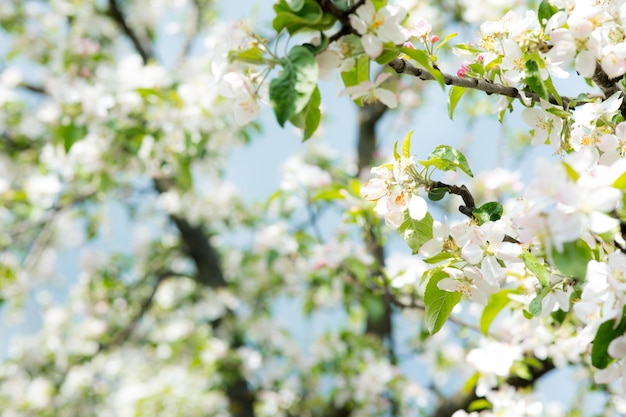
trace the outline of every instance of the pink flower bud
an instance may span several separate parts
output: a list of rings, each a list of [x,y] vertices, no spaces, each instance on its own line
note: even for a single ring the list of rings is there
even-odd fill
[[[464,77],[466,75],[467,71],[467,69],[463,67],[462,67],[457,71],[456,75],[459,77]]]
[[[406,41],[403,43],[403,47],[411,49],[415,49],[415,47],[412,42],[408,41]]]
[[[477,62],[482,64],[484,61],[484,55],[480,54],[477,57]]]
[[[434,44],[435,43],[439,40],[439,37],[437,35],[433,35],[430,40],[430,42]]]

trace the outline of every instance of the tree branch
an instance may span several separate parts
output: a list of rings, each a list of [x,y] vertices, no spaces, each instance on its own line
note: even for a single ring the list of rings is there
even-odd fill
[[[211,243],[207,233],[201,225],[195,226],[180,216],[170,215],[170,218],[179,230],[187,255],[192,258],[196,267],[195,280],[201,284],[213,288],[227,287],[217,251]],[[254,413],[255,394],[250,388],[245,378],[241,373],[240,364],[236,363],[223,363],[223,373],[228,376],[225,388],[226,395],[229,399],[231,415],[235,417],[252,417]],[[174,186],[173,180],[164,178],[153,178],[155,189],[160,193],[164,193]],[[229,345],[231,349],[236,349],[242,345],[241,336],[240,338],[234,329]],[[215,329],[221,326],[227,321],[217,320],[209,324]]]
[[[463,199],[464,205],[459,206],[459,212],[460,212],[471,219],[475,218],[473,213],[476,208],[474,199],[471,193],[468,188],[464,185],[459,186],[453,185],[449,185],[439,181],[434,181],[429,189],[445,188],[451,194],[459,195]],[[503,241],[513,243],[520,243],[518,240],[508,235],[505,235]]]
[[[187,255],[192,258],[196,267],[196,281],[204,285],[214,288],[225,287],[226,283],[223,274],[217,252],[210,242],[205,231],[201,225],[193,226],[185,219],[179,216],[173,215],[169,216],[179,230]],[[154,178],[154,184],[156,189],[159,193],[163,193],[169,190],[173,186],[168,180],[161,178]]]
[[[122,330],[117,333],[108,343],[100,344],[98,351],[104,351],[109,349],[110,347],[115,346],[127,340],[132,333],[143,316],[144,316],[151,306],[155,295],[161,283],[169,276],[177,275],[169,270],[168,272],[157,274],[157,279],[152,288],[150,293],[146,299],[142,302],[138,311]]]
[[[201,29],[202,23],[203,8],[199,0],[192,0],[189,2],[193,5],[194,11],[194,17],[192,27],[187,34],[184,45],[178,58],[178,63],[181,63],[188,55],[191,49],[194,40]]]
[[[128,25],[120,7],[117,0],[108,0],[108,8],[107,13],[118,25],[123,32],[129,39],[132,43],[135,49],[141,56],[144,64],[147,64],[149,60],[153,57],[153,52],[150,44],[143,45],[141,41],[133,29]]]
[[[522,100],[522,93],[518,88],[506,86],[481,79],[460,77],[448,74],[442,72],[445,84],[468,88],[485,92],[488,94],[496,94]],[[400,58],[396,58],[387,64],[399,74],[408,74],[426,81],[435,80],[434,76],[429,72],[421,68],[415,66],[405,59]],[[524,91],[523,95],[535,102],[540,102],[541,98],[537,93]],[[569,97],[562,97],[563,108],[568,108],[571,101]],[[550,104],[559,105],[555,97],[550,96],[549,100]]]

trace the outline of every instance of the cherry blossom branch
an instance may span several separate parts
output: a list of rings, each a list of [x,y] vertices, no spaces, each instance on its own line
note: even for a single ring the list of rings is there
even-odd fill
[[[475,78],[463,77],[459,77],[441,72],[446,85],[450,85],[469,88],[476,90],[483,91],[488,94],[495,94],[518,99],[523,101],[522,93],[519,89],[485,80]],[[435,77],[429,72],[412,64],[408,60],[400,58],[396,58],[387,64],[399,74],[408,74],[425,81],[435,80]],[[533,92],[523,91],[524,97],[529,98],[534,102],[540,102],[541,98],[539,95]],[[567,97],[561,97],[564,108],[568,108],[572,99]],[[550,96],[548,101],[552,104],[559,105],[556,97]]]
[[[121,9],[118,4],[117,0],[108,0],[108,6],[107,14],[117,23],[120,28],[129,39],[133,45],[135,49],[141,56],[144,64],[146,64],[153,56],[153,52],[149,43],[145,45],[143,44],[133,29],[128,25]]]

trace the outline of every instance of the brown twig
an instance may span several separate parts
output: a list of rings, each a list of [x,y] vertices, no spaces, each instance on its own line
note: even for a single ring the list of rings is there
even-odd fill
[[[495,94],[522,100],[522,92],[517,88],[504,85],[481,79],[465,77],[459,77],[441,72],[446,85],[450,85],[469,88],[476,90],[483,91],[488,94]],[[399,74],[408,74],[426,81],[435,80],[435,77],[429,72],[424,69],[417,67],[407,60],[402,58],[396,58],[387,64]],[[539,95],[533,92],[524,91],[523,95],[535,102],[540,102],[541,98]],[[565,97],[561,97],[564,109],[568,109],[572,98]],[[552,104],[560,105],[555,97],[550,96],[548,101]]]

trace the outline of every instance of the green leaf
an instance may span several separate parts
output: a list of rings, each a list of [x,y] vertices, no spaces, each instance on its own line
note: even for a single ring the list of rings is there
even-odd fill
[[[384,7],[388,4],[388,0],[371,0],[375,8],[375,10],[378,10]]]
[[[510,289],[505,289],[491,295],[488,300],[487,304],[484,308],[480,320],[480,329],[483,334],[487,336],[490,325],[499,313],[511,300],[508,295],[515,292]]]
[[[301,6],[298,1],[295,8],[289,5],[286,0],[281,0],[273,6],[276,14],[271,26],[278,32],[286,29],[290,35],[302,30],[323,30],[330,29],[338,19],[329,13],[324,13],[317,1],[313,0],[304,0]]]
[[[546,0],[542,0],[539,6],[537,15],[539,23],[543,29],[547,22],[554,14],[558,12],[558,8],[557,8],[551,4]]]
[[[432,60],[426,51],[422,50],[408,48],[403,46],[401,49],[402,52],[414,60],[434,77],[443,89],[445,86],[445,81],[443,75],[440,70],[434,67]]]
[[[314,134],[318,127],[321,120],[321,113],[320,109],[321,97],[319,90],[316,86],[308,103],[302,111],[290,119],[291,123],[303,131],[303,141],[307,140]]]
[[[441,262],[448,261],[452,261],[457,259],[457,258],[454,254],[447,252],[441,252],[429,258],[424,259],[424,262],[430,264],[437,264]],[[447,262],[448,265],[452,262]]]
[[[330,186],[322,189],[313,194],[312,198],[312,202],[322,201],[343,200],[346,198],[344,192],[346,191],[341,188],[336,186]]]
[[[405,214],[405,219],[398,229],[399,235],[403,238],[414,254],[416,254],[421,246],[426,242],[432,238],[432,229],[433,219],[430,213],[427,213],[425,217],[420,220],[416,220],[410,217],[407,210]]]
[[[449,191],[449,189],[444,187],[442,188],[433,188],[429,189],[428,194],[428,198],[432,201],[438,201],[442,199]]]
[[[393,150],[394,160],[398,161],[400,159],[400,155],[398,151],[398,141],[395,141],[394,144]]]
[[[542,308],[542,301],[544,297],[548,294],[550,290],[548,287],[544,287],[529,304],[529,313],[533,316],[537,316],[541,314]]]
[[[550,273],[542,263],[533,255],[527,251],[523,251],[522,255],[522,259],[526,267],[539,281],[542,287],[548,287],[550,282]]]
[[[457,167],[469,176],[474,177],[466,158],[461,152],[447,145],[438,145],[435,149],[428,157],[428,159],[419,161],[424,167],[434,166],[438,169],[445,171],[451,170],[456,171]]]
[[[265,64],[266,62],[263,56],[263,52],[259,48],[255,46],[244,50],[232,50],[228,53],[228,57],[230,61],[238,61],[253,64]]]
[[[301,10],[305,3],[305,1],[303,0],[288,0],[288,2],[292,10],[297,12],[297,11]]]
[[[599,369],[604,369],[614,360],[608,353],[608,347],[613,340],[625,334],[626,330],[626,321],[623,317],[619,324],[614,319],[606,321],[599,326],[593,344],[591,353],[592,365]]]
[[[453,115],[457,105],[463,95],[467,91],[466,87],[452,86],[449,93],[448,102],[448,111],[450,119],[453,120]]]
[[[368,56],[364,55],[360,55],[356,58],[355,65],[348,71],[342,72],[341,76],[345,87],[349,87],[361,84],[365,81],[369,81],[370,75],[370,61]],[[362,106],[364,101],[364,97],[361,97],[353,101],[356,105]]]
[[[383,50],[379,56],[375,59],[376,63],[380,65],[384,65],[388,63],[394,59],[397,58],[400,52],[400,47],[395,46],[383,46]]]
[[[281,127],[293,116],[302,111],[309,102],[313,93],[317,87],[318,73],[318,66],[314,56],[306,47],[300,46],[295,46],[289,53],[286,59],[283,59],[284,68],[281,74],[270,82],[270,101],[275,113],[278,122]]]
[[[359,55],[356,59],[353,67],[348,71],[341,72],[341,76],[345,87],[349,87],[353,86],[358,85],[365,81],[368,81],[370,77],[370,70],[369,72],[370,63],[369,58],[365,55]]]
[[[562,98],[558,92],[553,84],[552,79],[550,75],[548,75],[548,76],[544,81],[544,85],[547,90],[549,98],[551,96],[555,98],[557,102],[558,105],[563,106]],[[569,112],[566,117],[570,117]],[[566,113],[568,112],[563,111]]]
[[[492,408],[492,404],[486,399],[485,398],[481,398],[476,400],[475,400],[470,403],[467,410],[471,413],[473,412],[490,409]]]
[[[183,191],[187,191],[191,188],[193,184],[193,180],[189,158],[181,156],[177,158],[178,160],[178,168],[176,176],[177,184]]]
[[[406,158],[410,158],[411,154],[410,155],[411,141],[411,137],[414,131],[410,131],[405,137],[402,144],[402,157]]]
[[[584,240],[580,239],[576,241],[564,243],[562,252],[557,251],[554,247],[552,251],[552,256],[555,266],[563,274],[580,280],[584,280],[586,276],[587,266],[588,262],[593,259],[592,251]]]
[[[579,173],[570,165],[566,162],[565,161],[561,161],[561,163],[564,167],[568,177],[572,182],[576,182],[579,178]]]
[[[488,202],[475,209],[472,213],[474,218],[478,221],[479,225],[481,225],[489,221],[495,221],[499,220],[502,216],[503,212],[503,206],[498,202]]]
[[[374,295],[370,293],[366,293],[363,299],[364,306],[367,311],[369,316],[374,320],[378,320],[383,317],[385,310],[385,303],[381,298]]]
[[[612,186],[623,191],[626,191],[626,172],[625,172],[619,176],[613,183]]]
[[[473,55],[471,56],[477,55],[483,52],[483,51],[469,44],[458,44],[453,47],[459,52],[460,55]]]
[[[531,59],[526,61],[525,66],[525,81],[529,88],[536,93],[543,99],[548,100],[548,94],[541,76],[538,63],[534,60]]]
[[[458,35],[455,31],[455,33],[451,33],[449,34],[437,45],[436,50],[438,50],[445,45],[452,39],[456,37]]]
[[[451,292],[440,289],[437,285],[441,280],[449,276],[444,271],[437,271],[429,280],[426,286],[424,295],[425,313],[425,319],[427,328],[430,334],[435,334],[443,327],[454,307],[461,300],[461,295],[456,292]]]
[[[62,139],[64,148],[66,152],[69,152],[72,146],[78,141],[84,138],[87,134],[87,128],[81,125],[77,125],[72,122],[70,124],[64,125],[59,125],[56,129],[56,135]]]

